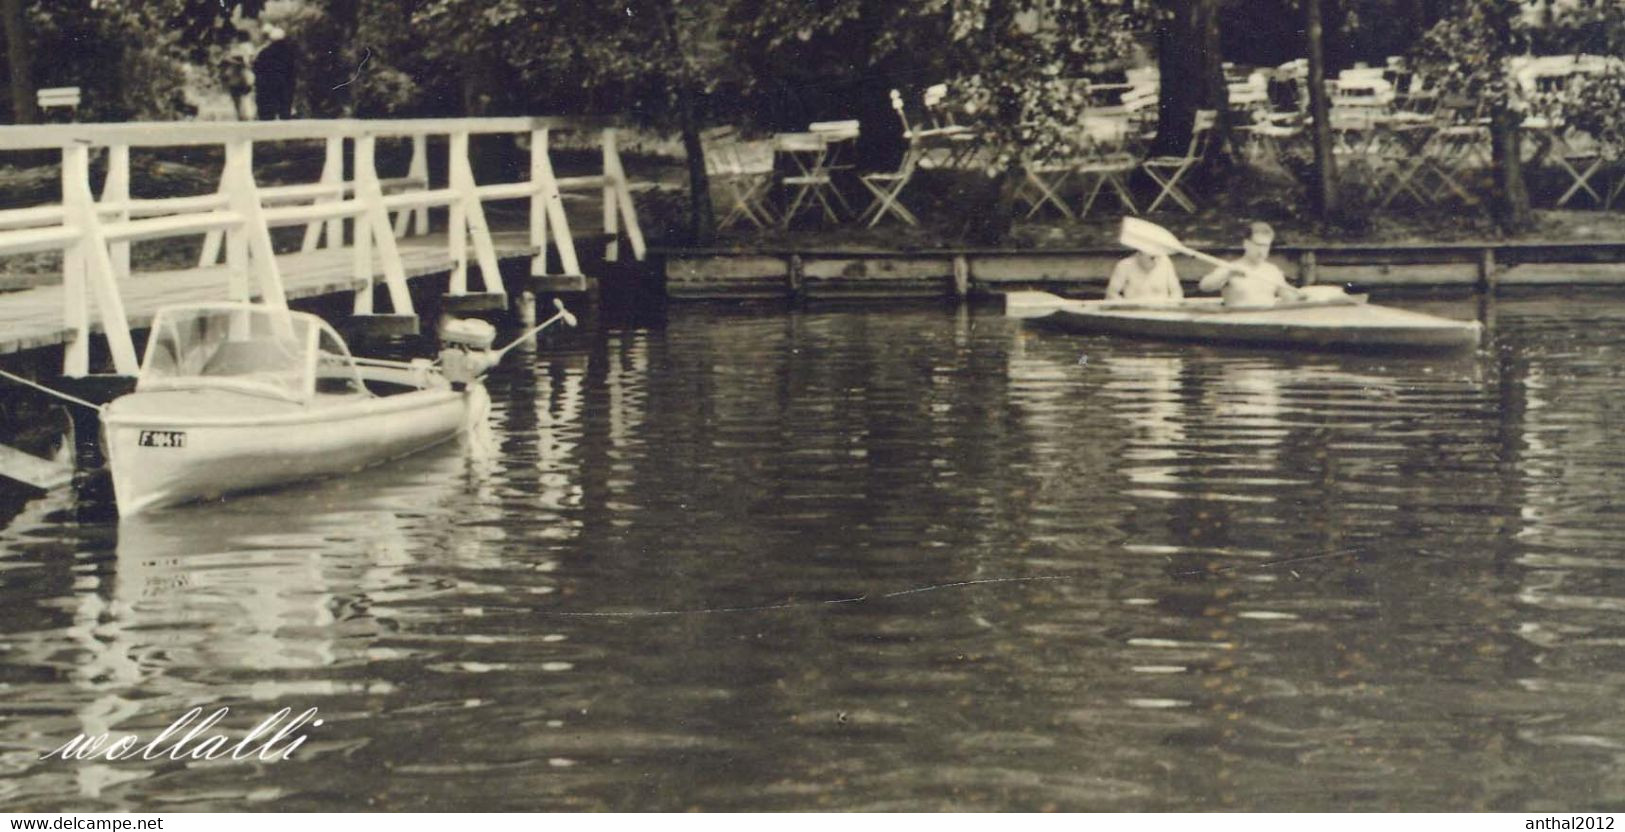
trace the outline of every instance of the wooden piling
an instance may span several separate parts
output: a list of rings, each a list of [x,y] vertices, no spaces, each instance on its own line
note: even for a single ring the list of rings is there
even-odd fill
[[[805,265],[801,255],[793,254],[788,258],[787,281],[788,294],[793,298],[801,298],[805,292]]]
[[[1307,286],[1316,285],[1319,281],[1319,267],[1317,253],[1313,250],[1305,250],[1299,258],[1299,271],[1300,285]]]

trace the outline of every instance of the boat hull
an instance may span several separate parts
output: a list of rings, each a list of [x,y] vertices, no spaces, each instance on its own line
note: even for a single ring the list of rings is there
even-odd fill
[[[288,402],[226,391],[169,391],[131,394],[114,402],[103,413],[103,441],[121,517],[159,508],[349,473],[437,445],[460,435],[479,408],[484,389],[476,385],[462,392],[444,388],[419,390],[386,397],[346,396],[337,401]]]
[[[1425,314],[1364,303],[1319,303],[1260,309],[1225,309],[1206,301],[1191,301],[1164,308],[1096,302],[1071,302],[1045,315],[1026,318],[1035,325],[1073,332],[1199,342],[1325,350],[1368,351],[1443,351],[1475,348],[1481,340],[1482,328],[1478,322],[1458,321]]]

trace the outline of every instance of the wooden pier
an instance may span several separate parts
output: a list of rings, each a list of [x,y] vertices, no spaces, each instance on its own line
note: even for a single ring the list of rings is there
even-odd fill
[[[158,308],[167,304],[229,300],[230,273],[225,265],[142,272],[120,288],[127,325],[131,330],[145,328]],[[73,334],[62,321],[65,292],[62,284],[52,284],[0,295],[0,354],[70,343]],[[283,297],[288,301],[333,294],[372,289],[372,281],[356,277],[349,248],[282,254],[275,258],[282,278]],[[401,239],[396,244],[405,280],[449,273],[454,265],[449,253],[446,233]],[[494,255],[499,260],[535,256],[522,231],[492,234]],[[105,333],[100,321],[92,321],[91,331]],[[384,273],[375,263],[375,277]]]
[[[448,306],[506,304],[498,263],[505,258],[527,257],[536,286],[557,292],[586,288],[563,198],[568,191],[601,191],[606,260],[617,260],[623,235],[638,260],[646,251],[612,123],[578,118],[495,118],[432,120],[336,120],[241,123],[86,124],[0,128],[0,152],[61,153],[61,202],[0,210],[0,256],[54,250],[63,252],[61,281],[0,295],[0,353],[63,344],[63,376],[80,377],[89,373],[91,333],[104,333],[115,374],[130,376],[138,371],[131,331],[145,325],[161,304],[206,300],[250,301],[284,307],[290,299],[353,291],[355,316],[397,319],[415,328],[417,317],[406,281],[430,274],[449,274]],[[216,192],[155,199],[131,198],[131,150],[214,145],[224,147],[224,167]],[[325,152],[320,177],[314,182],[261,187],[255,172],[255,145],[319,141]],[[506,133],[530,148],[528,180],[478,184],[468,151],[471,136]],[[132,271],[130,242],[201,235],[204,239],[198,266],[180,270]],[[551,162],[550,133],[593,130],[602,151],[602,170],[592,176],[558,177]],[[527,230],[493,233],[483,207],[486,201],[527,201]],[[379,173],[376,148],[379,138],[410,140],[412,154],[406,175],[386,178]],[[299,251],[277,253],[270,230],[287,225],[305,228]],[[430,139],[445,146],[445,183],[430,182]],[[105,153],[107,172],[99,195],[92,191],[91,160]],[[429,209],[446,209],[447,229],[431,234]],[[388,312],[374,309],[374,286],[384,287]]]

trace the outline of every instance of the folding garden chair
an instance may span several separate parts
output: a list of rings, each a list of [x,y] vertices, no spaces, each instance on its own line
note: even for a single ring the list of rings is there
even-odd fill
[[[1024,218],[1030,219],[1036,215],[1047,205],[1052,207],[1064,217],[1070,219],[1075,215],[1061,196],[1061,190],[1076,170],[1075,161],[1063,153],[1047,157],[1030,159],[1024,167],[1024,178],[1018,186],[1015,196],[1017,203],[1030,206]]]
[[[1588,134],[1577,131],[1566,131],[1555,127],[1550,129],[1549,135],[1552,147],[1549,159],[1569,177],[1573,183],[1554,204],[1560,208],[1582,192],[1587,193],[1598,206],[1606,206],[1608,200],[1591,185],[1592,178],[1602,170],[1608,159],[1603,143]]]
[[[855,214],[850,203],[835,178],[838,174],[843,182],[849,183],[855,165],[843,158],[842,149],[860,138],[861,125],[858,119],[810,123],[807,132],[823,136],[828,148],[828,156],[824,166],[831,178],[831,184],[828,191],[836,200],[845,216],[851,217]]]
[[[830,145],[825,133],[777,133],[772,140],[775,154],[789,158],[796,171],[782,177],[781,182],[789,195],[781,223],[786,227],[804,209],[821,208],[825,218],[833,222],[839,221],[839,216],[825,194],[834,188],[828,161],[830,157]]]
[[[923,149],[918,134],[911,126],[905,112],[901,93],[894,88],[891,92],[891,103],[901,122],[906,143],[902,158],[894,171],[878,171],[859,174],[859,180],[871,193],[872,201],[858,217],[858,222],[866,222],[867,227],[874,227],[889,212],[910,225],[919,225],[919,220],[900,200],[900,195],[912,179],[919,165]]]
[[[775,220],[768,202],[774,173],[770,154],[761,159],[749,158],[745,146],[734,128],[719,128],[704,135],[706,164],[711,183],[726,200],[727,210],[717,224],[719,228],[727,228],[737,222],[748,221],[760,229],[773,224]]]
[[[1427,179],[1433,163],[1428,155],[1430,146],[1434,144],[1434,134],[1443,127],[1435,120],[1411,120],[1391,122],[1385,129],[1385,139],[1378,148],[1379,157],[1373,178],[1373,192],[1381,195],[1378,210],[1386,208],[1398,198],[1403,197],[1420,206],[1432,205],[1436,195],[1428,188]]]
[[[1146,158],[1141,164],[1142,168],[1159,187],[1159,192],[1147,208],[1147,213],[1153,212],[1166,199],[1170,199],[1188,212],[1194,213],[1196,209],[1195,203],[1180,185],[1184,175],[1201,160],[1216,120],[1216,110],[1198,110],[1190,141],[1184,156],[1159,156]]]
[[[874,227],[888,213],[893,214],[909,225],[919,225],[919,220],[900,200],[900,195],[912,179],[918,167],[921,151],[918,141],[909,140],[896,170],[861,173],[858,179],[873,195],[871,203],[858,218],[859,223],[867,220],[867,227]],[[897,92],[893,91],[893,106],[901,112],[901,99]]]
[[[1078,214],[1079,218],[1086,217],[1105,186],[1110,185],[1122,206],[1132,213],[1139,214],[1125,179],[1139,164],[1134,155],[1125,151],[1115,151],[1082,160],[1074,170],[1083,180],[1083,193]]]
[[[889,212],[910,225],[918,225],[920,220],[900,200],[900,195],[912,178],[917,168],[920,154],[918,148],[911,144],[905,150],[898,168],[890,172],[873,172],[861,174],[858,180],[873,194],[873,200],[859,218],[860,222],[867,219],[867,227],[874,227]]]
[[[1491,159],[1488,128],[1478,124],[1453,124],[1437,130],[1422,152],[1428,163],[1423,171],[1430,174],[1437,180],[1431,193],[1435,201],[1441,201],[1453,194],[1465,204],[1474,205],[1480,202],[1462,182],[1474,171],[1488,167]]]

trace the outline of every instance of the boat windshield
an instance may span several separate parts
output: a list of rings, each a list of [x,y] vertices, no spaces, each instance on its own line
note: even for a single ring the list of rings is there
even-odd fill
[[[154,322],[138,387],[143,390],[201,387],[226,387],[303,401],[310,390],[314,324],[308,316],[283,310],[245,306],[212,306],[162,310]]]
[[[317,364],[315,372],[315,388],[317,393],[329,395],[371,395],[362,381],[353,359],[342,339],[325,323],[319,327]]]

